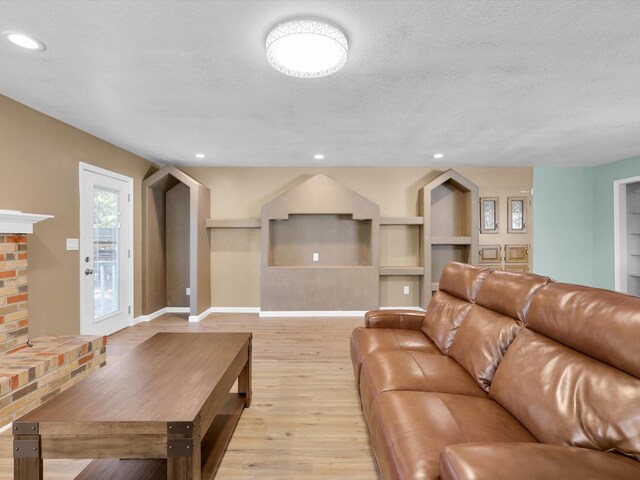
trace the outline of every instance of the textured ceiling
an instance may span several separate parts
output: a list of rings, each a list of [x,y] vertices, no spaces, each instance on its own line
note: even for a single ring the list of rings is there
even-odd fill
[[[237,166],[368,165],[595,165],[640,154],[640,0],[519,1],[188,1],[0,1],[0,29],[31,33],[48,46],[44,53],[28,52],[0,40],[0,93],[158,163]],[[312,80],[287,77],[270,68],[265,58],[263,42],[270,27],[284,18],[303,15],[323,17],[343,26],[351,45],[347,66],[333,76]],[[319,151],[327,157],[320,163],[311,158]],[[445,152],[444,160],[433,160],[434,152]],[[195,152],[206,152],[206,160],[194,159]]]

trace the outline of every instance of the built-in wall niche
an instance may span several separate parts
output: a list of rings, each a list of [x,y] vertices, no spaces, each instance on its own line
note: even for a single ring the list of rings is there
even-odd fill
[[[281,219],[270,220],[269,259],[269,266],[286,267],[368,266],[372,266],[371,240],[372,224],[371,219],[363,220],[354,220],[352,215],[328,214],[291,214],[287,220]]]
[[[379,238],[380,225],[379,206],[323,174],[317,174],[264,205],[261,217],[261,314],[277,311],[364,311],[379,308],[379,291],[380,261]],[[315,262],[314,254],[319,254]]]
[[[142,181],[143,213],[142,242],[143,257],[142,262],[142,311],[145,316],[169,308],[174,308],[187,312],[195,319],[210,307],[210,254],[209,237],[206,224],[210,209],[210,194],[209,189],[175,167],[166,166]]]
[[[382,225],[380,235],[380,263],[381,267],[420,267],[420,235],[421,225],[399,225]]]
[[[422,188],[422,209],[424,217],[423,250],[425,269],[421,290],[421,304],[425,309],[432,295],[438,288],[438,284],[442,271],[447,263],[453,261],[472,264],[478,264],[479,208],[479,191],[475,184],[453,170],[448,170]]]

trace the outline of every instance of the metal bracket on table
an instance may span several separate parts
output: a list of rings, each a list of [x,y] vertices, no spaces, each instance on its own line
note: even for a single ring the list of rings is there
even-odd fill
[[[167,439],[167,457],[175,457],[190,456],[193,454],[194,444],[193,439]]]
[[[36,422],[13,422],[12,433],[15,435],[37,435],[39,432],[39,424]]]
[[[192,435],[195,430],[195,422],[169,422],[167,425],[167,434],[184,435]]]
[[[13,458],[40,458],[39,440],[35,439],[29,440],[13,440]]]

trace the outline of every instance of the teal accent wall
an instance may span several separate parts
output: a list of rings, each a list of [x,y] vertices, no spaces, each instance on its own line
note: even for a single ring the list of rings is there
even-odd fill
[[[582,284],[610,289],[614,289],[614,240],[613,181],[640,175],[640,156],[595,167],[535,167],[533,181],[534,189],[533,228],[533,271],[538,274],[547,275],[559,281]]]
[[[558,281],[591,285],[593,281],[593,269],[589,259],[593,257],[594,248],[593,241],[594,222],[593,209],[593,168],[571,168],[535,167],[533,178],[533,272],[550,277]]]

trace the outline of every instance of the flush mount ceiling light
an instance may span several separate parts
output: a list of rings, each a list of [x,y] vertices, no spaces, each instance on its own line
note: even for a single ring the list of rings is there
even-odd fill
[[[433,155],[433,158],[436,159],[442,159],[444,156],[445,155],[441,153],[437,153]]]
[[[324,159],[324,155],[322,154],[316,154],[312,157],[316,160],[322,160]]]
[[[302,78],[313,78],[326,76],[336,72],[342,68],[346,62],[348,53],[348,42],[344,33],[336,27],[322,20],[305,18],[301,19],[292,19],[280,23],[273,28],[266,38],[266,53],[268,61],[276,70],[287,75]]]
[[[7,38],[10,42],[20,47],[31,50],[41,51],[45,50],[45,45],[40,41],[32,37],[22,34],[15,32],[3,32],[3,36]]]
[[[205,154],[201,153],[197,153],[196,152],[195,157],[199,159],[204,159],[206,157]]]

